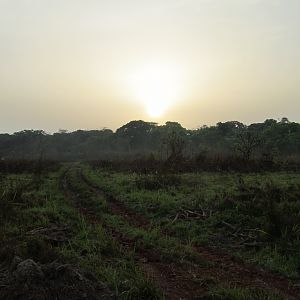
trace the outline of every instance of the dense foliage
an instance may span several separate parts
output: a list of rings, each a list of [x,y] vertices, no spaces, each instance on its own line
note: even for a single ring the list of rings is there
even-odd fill
[[[151,122],[137,121],[132,121],[113,132],[111,129],[93,130],[88,131],[80,130],[69,132],[62,130],[53,134],[48,134],[41,130],[26,130],[10,134],[0,134],[0,158],[5,159],[11,158],[34,159],[41,158],[45,159],[74,160],[117,158],[128,156],[145,155],[152,154],[160,160],[172,156],[177,158],[181,156],[190,157],[200,156],[208,153],[212,155],[238,155],[246,160],[254,156],[263,157],[267,160],[272,160],[276,157],[298,156],[300,152],[300,123],[290,122],[286,117],[280,121],[269,119],[261,123],[255,123],[248,126],[236,121],[220,122],[213,126],[206,126],[193,130],[184,129],[178,122],[168,122],[164,125],[159,125]]]

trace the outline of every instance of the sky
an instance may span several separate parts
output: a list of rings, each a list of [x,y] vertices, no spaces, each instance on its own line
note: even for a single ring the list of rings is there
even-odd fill
[[[294,121],[300,122],[300,0],[105,0],[0,0],[0,132],[13,132],[25,129],[42,129],[48,132],[54,132],[60,129],[100,129],[104,127],[115,129],[132,120],[142,120],[163,123],[167,121],[176,121],[188,128],[196,128],[205,124],[212,125],[220,121],[238,120],[247,124],[273,118],[287,117]]]

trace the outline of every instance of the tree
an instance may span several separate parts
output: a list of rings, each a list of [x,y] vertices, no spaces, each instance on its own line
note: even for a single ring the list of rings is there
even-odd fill
[[[182,127],[180,123],[174,122],[166,122],[165,126],[162,126],[164,131],[165,131],[165,142],[170,153],[168,157],[169,162],[170,161],[178,161],[182,160],[183,156],[183,152],[186,142],[186,129]]]
[[[125,144],[128,143],[130,150],[145,150],[146,146],[152,146],[149,142],[153,130],[156,126],[156,123],[141,121],[143,120],[140,120],[136,121],[132,121],[117,129],[116,133],[116,137],[122,139],[120,140],[124,140]]]
[[[262,139],[257,135],[249,130],[247,130],[237,134],[236,149],[242,156],[244,160],[248,161],[253,153],[255,149],[257,149],[262,143]]]
[[[288,118],[284,117],[283,117],[280,122],[280,123],[285,124],[289,124],[290,122]]]
[[[223,122],[225,123],[219,122],[217,124],[217,129],[220,133],[223,136],[232,134],[237,131],[245,128],[245,126],[243,123],[236,121],[229,121],[227,122]]]
[[[170,155],[168,159],[174,161],[178,161],[182,160],[183,156],[183,152],[185,145],[185,141],[181,135],[177,132],[175,131],[173,131],[169,133],[167,143],[170,151]]]

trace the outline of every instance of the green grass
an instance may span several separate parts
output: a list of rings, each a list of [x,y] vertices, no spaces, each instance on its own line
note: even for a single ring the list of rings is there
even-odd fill
[[[93,202],[93,213],[109,226],[133,241],[136,247],[142,249],[158,249],[160,253],[162,261],[169,262],[173,261],[180,262],[187,260],[198,263],[203,266],[207,266],[211,264],[205,261],[190,248],[189,245],[185,245],[179,240],[162,233],[160,226],[153,224],[148,229],[139,228],[130,225],[122,216],[114,214],[107,208],[107,204],[103,205],[98,203],[105,203],[104,199],[93,191],[89,190],[87,186],[79,179],[75,169],[69,173],[69,181],[72,187],[77,193],[79,201],[83,201],[84,198],[85,205],[92,205]]]
[[[160,176],[143,176],[133,173],[109,172],[94,170],[85,165],[69,166],[65,165],[59,171],[43,174],[38,182],[33,174],[10,174],[0,177],[0,249],[0,263],[10,260],[16,255],[45,263],[56,259],[61,261],[75,264],[92,272],[112,290],[118,299],[163,299],[162,295],[144,275],[137,265],[136,260],[139,251],[149,250],[159,254],[159,258],[163,263],[174,262],[185,265],[188,261],[205,268],[212,266],[194,251],[193,246],[200,245],[213,245],[224,249],[251,262],[290,277],[299,277],[300,265],[300,230],[299,226],[300,208],[299,174],[293,173],[244,174],[228,173],[203,173],[175,174],[162,181]],[[145,216],[149,221],[149,228],[139,228],[130,223],[123,216],[115,214],[110,210],[105,198],[86,185],[78,175],[78,168],[82,168],[86,179],[113,195],[131,209]],[[211,279],[212,284],[209,293],[209,299],[257,299],[274,300],[281,299],[278,295],[248,288],[228,287],[216,287],[216,281]],[[28,235],[29,231],[42,227],[50,227],[54,225],[70,227],[70,235],[67,242],[55,245],[37,235]],[[74,197],[67,198],[60,186],[60,181],[67,170],[66,176]],[[110,228],[133,242],[132,246],[128,248],[110,234]],[[204,211],[207,216],[196,218],[185,218],[179,215],[188,210],[198,212]],[[79,213],[78,207],[88,208],[94,217],[101,222],[95,223]],[[255,247],[246,246],[241,242],[246,234],[251,234],[250,242],[256,242],[260,245]]]
[[[232,246],[235,253],[251,262],[257,263],[270,270],[279,272],[290,277],[300,277],[300,175],[296,173],[286,173],[286,172],[254,174],[222,173],[192,173],[177,175],[181,177],[179,186],[165,185],[159,184],[157,189],[153,189],[154,175],[149,175],[150,189],[147,185],[141,185],[141,174],[94,170],[84,166],[84,173],[88,180],[113,195],[132,209],[148,218],[153,225],[169,232],[174,237],[186,244],[199,245],[213,245],[226,249],[231,252]],[[205,211],[206,217],[197,219],[176,217],[183,210],[187,210],[199,212]],[[142,180],[146,180],[148,175],[142,175]],[[249,240],[244,242],[247,235]]]
[[[42,263],[50,262],[56,259],[65,262],[73,263],[93,272],[100,280],[108,285],[118,299],[162,299],[160,292],[143,275],[134,263],[134,253],[125,249],[104,230],[101,225],[91,224],[81,216],[71,202],[67,199],[59,188],[59,180],[66,170],[62,169],[61,171],[44,175],[37,188],[33,186],[23,190],[18,200],[22,205],[15,204],[16,199],[7,197],[7,201],[13,212],[6,216],[5,222],[0,224],[1,242],[0,261],[4,263],[9,261],[16,255],[25,259],[30,258]],[[42,227],[50,227],[54,225],[59,226],[68,226],[71,230],[71,235],[67,242],[57,245],[53,245],[45,240],[40,236],[26,234],[31,230]],[[94,198],[90,199],[86,197],[90,202],[90,206],[99,210],[105,210],[105,201],[98,201],[103,199]],[[19,176],[10,176],[9,180],[12,190],[17,187],[20,180]],[[7,176],[1,187],[7,189]],[[32,178],[29,174],[26,179],[27,183]],[[4,204],[1,197],[0,206]],[[13,197],[13,191],[10,196]]]

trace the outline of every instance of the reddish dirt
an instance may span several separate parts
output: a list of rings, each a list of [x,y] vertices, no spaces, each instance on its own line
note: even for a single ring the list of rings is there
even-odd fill
[[[200,254],[202,258],[214,263],[217,268],[215,269],[215,273],[221,280],[226,279],[238,285],[247,286],[253,286],[266,289],[272,291],[275,289],[282,292],[286,297],[288,299],[300,299],[300,287],[299,283],[290,281],[286,278],[275,273],[269,272],[250,264],[248,264],[239,259],[230,255],[214,249],[203,247],[194,247],[195,251]]]
[[[191,276],[193,274],[188,273],[184,270],[180,269],[177,265],[173,264],[165,265],[167,264],[156,262],[149,263],[139,263],[140,268],[153,283],[162,290],[164,295],[166,299],[183,299],[199,299],[200,296],[205,294],[207,289],[196,281],[197,280],[191,281],[193,280]]]
[[[207,289],[207,285],[219,283],[247,287],[254,287],[261,288],[272,291],[277,290],[287,299],[295,300],[300,298],[300,286],[297,282],[292,283],[287,279],[277,274],[265,271],[236,258],[219,250],[206,247],[195,247],[194,249],[205,261],[212,262],[214,266],[207,268],[192,263],[184,266],[181,264],[167,264],[162,262],[159,258],[159,254],[141,249],[136,249],[137,253],[137,262],[147,277],[153,281],[157,287],[161,289],[167,299],[196,299],[204,295]],[[109,207],[114,214],[121,216],[131,225],[136,227],[140,227],[147,230],[151,225],[149,221],[143,216],[131,210],[118,200],[112,195],[102,190],[97,186],[89,182],[78,169],[78,175],[88,188],[104,197],[107,201]],[[106,227],[118,241],[126,247],[133,248],[135,242],[123,236],[114,229]],[[81,207],[80,210],[91,222],[102,223],[97,219],[93,213]],[[70,198],[70,187],[65,187],[65,192],[67,189]]]
[[[149,221],[143,215],[139,214],[134,211],[130,209],[121,202],[116,199],[113,195],[100,189],[99,187],[92,183],[88,181],[86,177],[83,174],[81,169],[79,172],[78,170],[78,176],[80,176],[80,179],[85,183],[87,187],[91,189],[96,193],[103,197],[107,202],[107,206],[108,204],[109,208],[114,214],[122,216],[129,224],[133,226],[138,227],[145,229],[149,229],[151,225]]]
[[[161,290],[166,299],[175,300],[199,299],[199,295],[203,295],[205,293],[205,289],[195,281],[191,274],[185,269],[175,264],[164,263],[161,261],[160,254],[154,251],[144,249],[140,247],[136,248],[135,241],[124,236],[114,228],[110,227],[106,224],[105,224],[95,216],[91,210],[83,207],[77,207],[80,213],[91,223],[102,224],[104,229],[118,242],[127,249],[134,250],[137,264],[143,272],[146,278],[153,282],[155,286]],[[62,184],[64,191],[66,197],[72,200],[74,204],[78,203],[78,195],[72,191],[72,188],[64,177]]]

